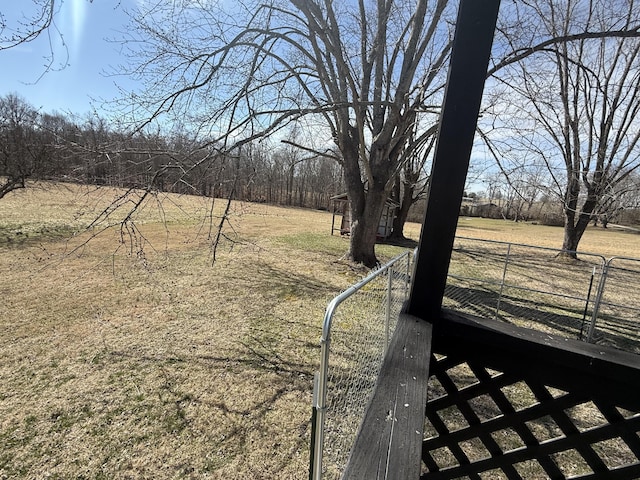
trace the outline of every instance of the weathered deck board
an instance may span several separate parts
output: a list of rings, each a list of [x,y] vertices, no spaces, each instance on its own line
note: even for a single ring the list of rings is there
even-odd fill
[[[375,390],[362,423],[347,466],[342,478],[346,480],[358,480],[419,478],[423,432],[431,350],[432,326],[429,322],[405,314],[400,316],[396,330],[391,342],[378,379]]]

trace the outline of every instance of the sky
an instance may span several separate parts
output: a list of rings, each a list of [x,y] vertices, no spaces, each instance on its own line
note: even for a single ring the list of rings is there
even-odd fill
[[[67,50],[61,44],[60,35],[52,30],[30,43],[20,45],[8,50],[0,51],[0,96],[17,93],[26,99],[28,103],[46,113],[56,112],[82,115],[92,112],[95,107],[99,112],[102,101],[116,98],[119,93],[116,83],[128,89],[134,87],[130,80],[121,76],[115,77],[109,74],[118,64],[125,63],[118,44],[108,40],[120,37],[118,32],[126,29],[127,19],[124,9],[135,7],[136,0],[63,0],[59,7],[55,22],[67,45]],[[9,23],[20,17],[21,10],[28,7],[32,0],[0,0],[0,10]],[[54,68],[67,59],[67,51],[69,65],[58,71],[46,71],[45,65],[53,45],[55,57]]]

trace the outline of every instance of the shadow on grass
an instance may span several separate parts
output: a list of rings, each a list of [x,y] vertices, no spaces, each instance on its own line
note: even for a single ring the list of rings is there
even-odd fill
[[[377,244],[394,246],[401,247],[409,249],[413,249],[418,246],[418,242],[412,239],[403,237],[401,238],[393,238],[381,239],[376,242]]]
[[[42,242],[67,238],[70,238],[78,229],[74,227],[65,225],[46,226],[46,225],[32,230],[20,228],[6,227],[0,226],[0,246],[11,248],[21,248],[36,245]]]
[[[337,295],[341,289],[339,285],[318,279],[312,275],[274,266],[265,262],[259,261],[249,267],[247,272],[242,272],[235,276],[229,276],[229,280],[239,287],[253,290],[267,296],[266,301],[284,297],[305,297],[316,298],[320,295]]]
[[[273,472],[284,470],[296,455],[308,449],[313,371],[313,365],[287,359],[263,343],[251,344],[250,338],[220,355],[152,355],[138,356],[135,351],[110,352],[105,360],[136,363],[138,369],[149,372],[160,371],[162,380],[155,390],[147,390],[147,396],[160,404],[156,408],[162,412],[156,422],[168,435],[207,436],[216,460],[204,470],[214,472],[234,460],[254,455],[257,447],[272,450],[274,444],[286,445],[286,449],[277,456],[270,459],[268,469]],[[196,386],[185,379],[195,372],[210,372],[210,380]],[[309,405],[308,414],[293,411],[287,416],[285,406],[292,404],[292,399]],[[210,431],[202,432],[202,423],[211,423]],[[265,445],[255,447],[256,437]],[[301,406],[295,408],[300,412]]]

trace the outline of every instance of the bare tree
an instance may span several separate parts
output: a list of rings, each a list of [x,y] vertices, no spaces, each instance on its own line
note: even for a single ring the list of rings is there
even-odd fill
[[[58,6],[56,0],[31,0],[23,4],[20,9],[14,9],[20,12],[19,16],[9,18],[6,10],[0,13],[0,51],[18,46],[18,45],[32,41],[45,32],[53,25]]]
[[[0,98],[0,199],[13,190],[24,188],[27,180],[34,177],[41,177],[45,174],[47,147],[38,131],[38,112],[22,98],[15,94],[10,94]]]
[[[640,6],[631,1],[600,2],[596,0],[537,0],[526,3],[536,19],[526,24],[528,35],[568,40],[553,44],[549,43],[514,63],[502,66],[497,77],[503,85],[497,87],[503,100],[493,134],[500,132],[501,140],[492,143],[505,171],[507,162],[521,162],[523,152],[534,153],[538,163],[544,165],[549,175],[550,187],[563,202],[565,220],[563,249],[574,253],[589,222],[602,206],[608,192],[614,190],[640,167],[640,40],[638,36]]]
[[[618,221],[623,215],[625,211],[632,211],[640,208],[640,174],[636,173],[615,184],[604,193],[597,209],[592,216],[596,227],[599,221],[605,229],[609,223]]]
[[[134,108],[125,110],[127,117],[139,129],[171,113],[223,148],[230,149],[266,136],[276,136],[292,123],[302,121],[314,134],[337,147],[337,155],[326,147],[313,152],[341,163],[352,212],[350,258],[371,266],[377,262],[374,249],[380,214],[398,176],[437,129],[439,103],[444,84],[444,69],[450,49],[450,30],[456,9],[445,0],[416,0],[412,3],[389,0],[276,0],[230,3],[202,2],[171,2],[159,0],[145,3],[132,17],[133,24],[123,41],[130,47],[132,74],[146,83],[146,89],[129,97]],[[497,56],[488,74],[514,68],[529,58],[575,48],[582,41],[611,38],[623,39],[639,35],[637,24],[596,25],[589,23],[567,30],[542,29],[528,21],[537,4],[533,2],[511,2],[506,5],[496,49]],[[406,185],[412,185],[416,171],[404,169]]]
[[[156,118],[170,111],[190,120],[193,126],[229,148],[263,136],[272,135],[302,117],[317,125],[317,134],[336,144],[339,154],[335,159],[342,164],[352,211],[350,255],[353,260],[371,266],[377,263],[374,248],[380,214],[405,157],[407,139],[414,130],[415,112],[429,99],[429,87],[440,74],[449,50],[449,24],[442,20],[453,14],[446,0],[406,2],[382,1],[273,1],[245,2],[223,10],[211,3],[155,1],[134,15],[135,27],[127,41],[130,46],[143,46],[143,50],[132,50],[136,64],[134,72],[147,81],[148,89],[134,98],[144,118]],[[321,156],[333,156],[323,151],[314,152]]]
[[[420,134],[424,144],[418,147],[411,142],[415,139],[415,135],[411,135],[406,149],[404,153],[406,155],[401,163],[401,169],[396,177],[392,197],[399,205],[397,213],[394,218],[391,239],[395,241],[405,240],[404,229],[411,207],[418,201],[426,197],[429,184],[429,175],[426,168],[435,144],[436,136],[436,129],[434,125],[426,134]]]
[[[20,7],[3,8],[0,12],[0,51],[11,49],[31,42],[42,36],[48,36],[49,44],[49,52],[46,56],[42,75],[54,68],[65,68],[68,64],[68,53],[63,34],[58,28],[55,21],[63,2],[59,0],[28,0],[20,2]],[[57,56],[52,45],[57,42],[63,46],[63,59],[55,65]]]

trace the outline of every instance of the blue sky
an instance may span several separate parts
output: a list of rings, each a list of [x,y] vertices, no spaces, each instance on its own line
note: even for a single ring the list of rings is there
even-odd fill
[[[0,94],[17,93],[24,97],[30,104],[44,112],[56,111],[81,115],[91,112],[94,105],[99,111],[101,100],[109,100],[118,96],[117,83],[127,88],[132,86],[129,80],[123,77],[111,77],[106,74],[125,61],[119,50],[120,45],[106,40],[120,37],[118,32],[126,29],[127,17],[123,9],[135,7],[135,0],[98,0],[91,2],[87,0],[63,0],[56,16],[56,25],[67,45],[69,65],[60,71],[50,71],[41,76],[45,70],[46,58],[50,53],[52,47],[55,54],[55,66],[67,59],[67,53],[61,44],[60,35],[53,31],[39,37],[36,41],[0,52]],[[2,14],[10,21],[19,17],[22,9],[28,7],[31,0],[2,0]]]

